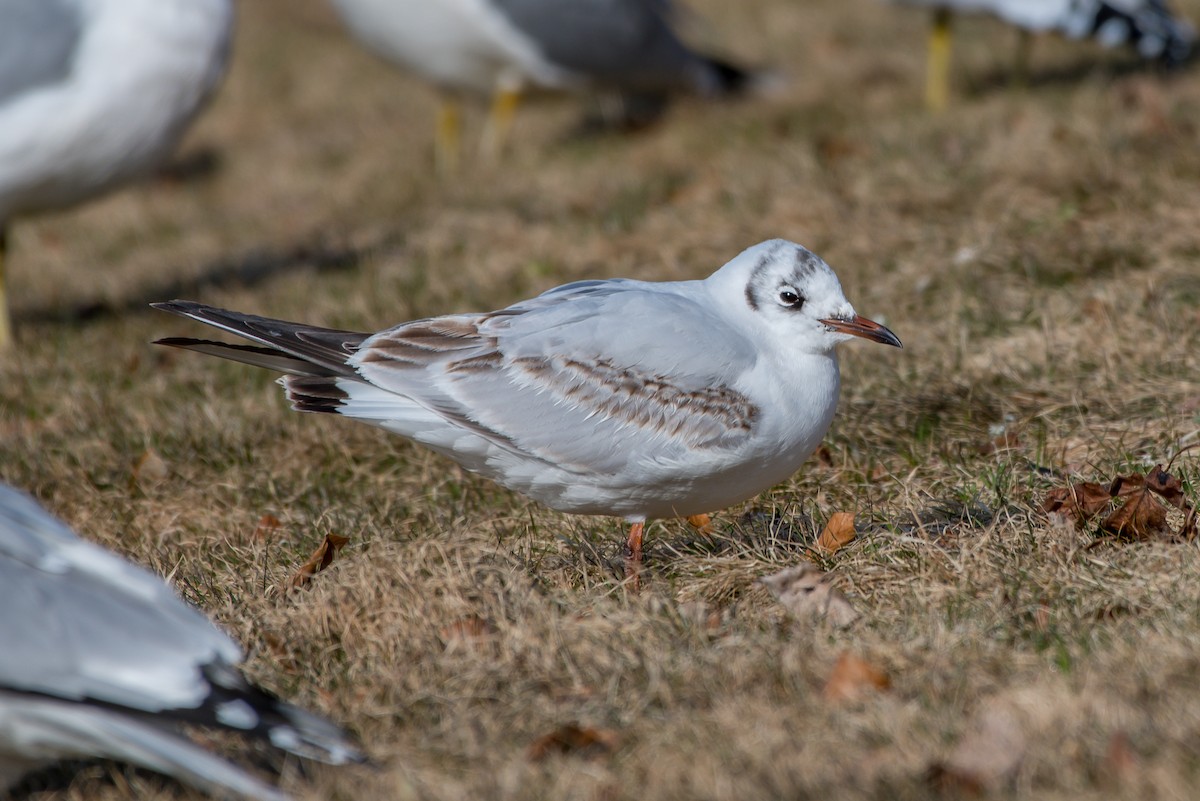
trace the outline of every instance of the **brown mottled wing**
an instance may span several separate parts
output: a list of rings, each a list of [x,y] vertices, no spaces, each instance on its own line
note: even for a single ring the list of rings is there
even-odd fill
[[[376,386],[404,396],[499,445],[571,469],[590,472],[616,471],[633,460],[673,460],[694,449],[734,449],[752,432],[760,412],[737,387],[740,377],[754,365],[755,350],[749,341],[683,290],[666,291],[644,283],[622,282],[580,284],[579,290],[561,289],[496,314],[436,318],[397,327],[367,340],[351,362],[364,378]]]

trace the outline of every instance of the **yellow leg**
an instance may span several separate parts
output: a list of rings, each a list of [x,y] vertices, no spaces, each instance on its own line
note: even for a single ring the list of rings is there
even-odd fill
[[[501,89],[494,95],[480,147],[481,158],[485,161],[496,163],[506,146],[520,98],[520,92],[515,89]]]
[[[4,230],[0,228],[0,352],[10,349],[13,343],[12,331],[8,308],[8,300],[5,285],[5,264],[7,253],[7,236]]]
[[[933,24],[930,37],[927,69],[925,97],[927,108],[938,113],[947,107],[949,95],[949,78],[951,47],[951,12],[946,9],[937,9],[934,13]]]
[[[438,108],[435,138],[435,162],[438,173],[451,174],[458,170],[461,148],[461,116],[457,100],[450,98],[443,98]]]

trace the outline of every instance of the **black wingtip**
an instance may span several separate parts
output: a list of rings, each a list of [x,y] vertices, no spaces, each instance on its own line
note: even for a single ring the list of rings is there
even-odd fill
[[[753,85],[756,72],[722,59],[709,57],[708,63],[716,78],[717,90],[719,95],[736,97],[745,94]]]
[[[769,95],[780,89],[786,82],[781,74],[768,68],[750,67],[738,64],[720,57],[707,55],[703,57],[707,72],[702,93],[709,96],[735,98],[751,95]]]
[[[174,337],[167,337],[153,340],[151,344],[180,348],[186,348],[190,345],[194,344],[198,341],[194,338]]]

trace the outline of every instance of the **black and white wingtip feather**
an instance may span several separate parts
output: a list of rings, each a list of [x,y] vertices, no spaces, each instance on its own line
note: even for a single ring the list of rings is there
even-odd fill
[[[79,537],[25,494],[0,483],[0,604],[6,609],[0,623],[0,797],[32,770],[66,759],[105,758],[129,763],[168,775],[208,792],[272,801],[285,801],[285,794],[231,762],[218,757],[175,731],[178,724],[194,724],[233,731],[265,741],[285,752],[335,765],[364,761],[366,756],[344,731],[327,720],[281,700],[249,683],[237,668],[242,649],[199,612],[179,599],[159,577]]]

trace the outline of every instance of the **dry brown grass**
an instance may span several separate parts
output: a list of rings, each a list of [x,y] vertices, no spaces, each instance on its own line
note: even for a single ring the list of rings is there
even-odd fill
[[[783,66],[793,82],[778,98],[727,106],[678,105],[664,125],[636,136],[564,140],[581,107],[572,101],[539,103],[519,116],[518,148],[501,169],[471,167],[460,182],[441,183],[430,173],[432,93],[353,48],[320,0],[243,2],[234,72],[189,144],[217,150],[221,168],[205,181],[143,186],[69,214],[22,223],[16,230],[11,277],[21,349],[0,364],[0,478],[30,490],[80,531],[166,574],[250,648],[250,671],[265,684],[348,723],[382,766],[284,774],[283,785],[301,798],[923,798],[935,792],[928,775],[993,705],[1016,721],[1027,747],[1017,772],[991,792],[1017,798],[1187,798],[1200,779],[1200,564],[1194,544],[1095,545],[1093,533],[1050,524],[1034,510],[1056,472],[1100,480],[1163,460],[1200,436],[1200,78],[1193,72],[1162,81],[1088,45],[1041,42],[1027,90],[998,82],[1011,59],[1012,32],[981,19],[959,25],[957,99],[941,118],[920,110],[924,17],[869,1],[696,3],[730,51]],[[406,442],[348,422],[289,413],[267,374],[149,347],[153,337],[197,331],[138,307],[85,322],[43,321],[95,300],[121,304],[245,254],[319,245],[362,252],[353,270],[310,271],[303,260],[261,283],[203,288],[202,300],[250,311],[366,330],[421,314],[496,307],[569,279],[616,275],[658,279],[702,277],[747,245],[773,235],[805,242],[835,266],[859,311],[883,319],[905,340],[906,351],[852,345],[843,351],[844,399],[827,444],[830,458],[753,502],[722,514],[711,542],[672,521],[650,527],[646,591],[628,596],[617,579],[618,522],[561,516],[503,491]],[[803,543],[833,511],[857,512],[861,537],[822,563],[864,616],[844,632],[793,624],[754,579],[803,558]],[[189,792],[144,774],[85,772],[57,798],[192,797]],[[570,720],[617,732],[614,752],[530,762],[528,744]],[[887,670],[892,688],[849,705],[825,701],[820,689],[846,650]],[[283,596],[274,590],[329,532],[352,540],[310,590]],[[151,448],[170,470],[163,483],[131,483],[132,464]],[[984,453],[1000,424],[1019,436],[1014,448]],[[1176,463],[1195,498],[1196,452]],[[283,521],[264,541],[253,534],[264,513]]]

